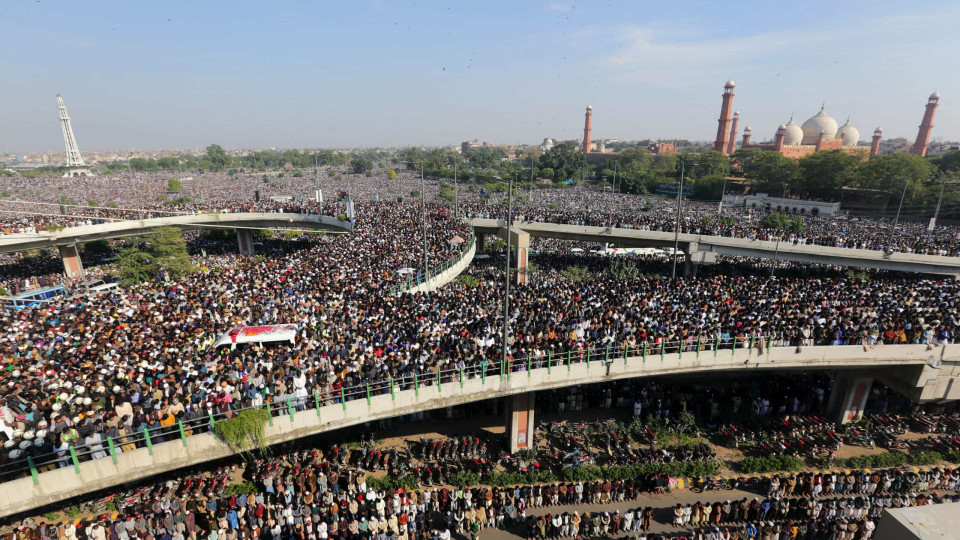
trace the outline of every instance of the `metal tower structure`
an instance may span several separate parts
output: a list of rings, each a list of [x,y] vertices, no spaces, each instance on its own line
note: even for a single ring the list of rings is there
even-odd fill
[[[65,176],[87,176],[89,172],[80,152],[75,139],[70,120],[66,107],[60,94],[57,97],[59,116],[63,134],[66,151],[66,164],[67,170]]]

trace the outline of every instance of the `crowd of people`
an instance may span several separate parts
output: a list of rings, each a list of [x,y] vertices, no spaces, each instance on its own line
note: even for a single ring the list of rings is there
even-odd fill
[[[944,344],[953,341],[960,321],[957,315],[958,281],[916,277],[864,280],[833,276],[763,279],[714,273],[695,279],[668,280],[655,274],[664,261],[636,259],[642,273],[627,281],[609,273],[609,258],[557,252],[539,254],[532,282],[511,291],[510,331],[506,344],[501,342],[503,265],[489,258],[469,270],[479,279],[476,286],[452,284],[432,293],[391,295],[391,287],[402,283],[401,268],[421,269],[422,206],[417,202],[378,201],[375,183],[355,181],[353,187],[368,202],[357,202],[354,234],[267,241],[259,248],[264,257],[241,257],[225,249],[194,257],[204,272],[173,282],[150,282],[91,298],[71,297],[31,309],[4,312],[0,352],[6,363],[0,382],[7,389],[2,397],[4,459],[18,466],[29,456],[63,456],[71,445],[95,448],[106,435],[137,434],[214,413],[230,416],[234,410],[316,394],[332,396],[341,388],[409,378],[462,367],[498,370],[504,345],[510,362],[532,356],[539,364],[544,357],[609,345],[618,349],[666,343],[692,351],[701,343],[763,336],[776,345]],[[214,339],[235,326],[294,322],[301,326],[296,344],[226,351],[209,348]],[[471,231],[444,203],[429,203],[427,209],[431,267],[457,255]],[[214,208],[238,211],[300,211],[342,215],[344,202],[255,202],[248,197],[223,200],[221,191],[207,186]],[[518,209],[518,218],[559,220],[598,219],[602,212],[551,214],[551,200],[578,196],[558,190],[535,194],[538,206]],[[585,192],[590,201],[611,202],[607,209],[627,213],[634,198]],[[589,270],[590,279],[574,280],[563,271],[573,265]],[[500,207],[464,204],[462,210],[477,215]]]
[[[246,462],[245,469],[229,471],[239,476],[205,487],[199,476],[171,479],[110,497],[119,513],[54,524],[28,520],[6,536],[4,540],[130,540],[137,537],[173,540],[236,540],[253,539],[286,540],[365,539],[446,540],[454,537],[475,539],[486,529],[502,529],[524,535],[530,540],[624,536],[648,539],[863,539],[870,538],[883,509],[956,502],[960,471],[938,468],[918,474],[897,469],[774,476],[755,493],[732,500],[709,500],[663,507],[652,494],[663,490],[659,475],[643,475],[630,479],[557,482],[537,484],[425,487],[413,485],[388,487],[360,470],[344,465],[338,457],[342,446],[293,451]],[[642,499],[646,503],[623,511],[609,507]],[[683,533],[654,532],[668,525]]]

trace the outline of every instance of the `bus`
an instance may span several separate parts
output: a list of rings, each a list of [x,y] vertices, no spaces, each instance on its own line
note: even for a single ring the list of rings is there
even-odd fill
[[[5,308],[17,310],[38,306],[60,296],[66,296],[69,290],[63,286],[55,286],[29,292],[14,296],[3,297],[2,303]]]

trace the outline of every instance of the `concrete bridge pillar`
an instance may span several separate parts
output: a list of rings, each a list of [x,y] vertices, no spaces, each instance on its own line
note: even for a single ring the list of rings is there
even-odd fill
[[[484,252],[486,248],[486,234],[476,234],[477,244],[477,252],[480,253]]]
[[[834,420],[839,424],[844,424],[858,420],[862,418],[865,405],[869,396],[873,381],[873,376],[856,373],[838,372],[829,398],[826,411],[827,417]]]
[[[535,431],[534,417],[536,392],[526,392],[506,397],[506,432],[511,453],[524,449],[534,449],[534,443],[533,439]]]
[[[239,253],[242,255],[253,255],[255,252],[252,233],[250,229],[236,229],[237,241],[238,239]]]
[[[509,244],[512,250],[511,262],[517,270],[516,284],[522,284],[527,282],[527,272],[530,242],[530,234],[517,228],[513,227],[509,231]],[[506,227],[499,228],[499,236],[506,241],[508,232]]]
[[[65,246],[59,246],[59,250],[66,276],[73,280],[82,279],[84,273],[81,260],[76,245],[67,245]]]

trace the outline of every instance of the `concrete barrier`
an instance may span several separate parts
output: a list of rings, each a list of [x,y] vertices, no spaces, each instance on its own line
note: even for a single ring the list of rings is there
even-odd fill
[[[308,410],[275,417],[265,431],[265,443],[275,444],[380,419],[526,392],[636,377],[681,373],[768,370],[866,369],[875,370],[925,367],[934,359],[940,363],[939,371],[956,380],[960,374],[960,345],[947,345],[930,349],[924,345],[882,345],[868,350],[860,346],[786,347],[749,347],[743,342],[738,348],[663,353],[654,347],[624,358],[624,351],[614,347],[594,354],[590,362],[566,362],[566,357],[553,357],[551,366],[528,370],[522,363],[513,364],[515,371],[503,376],[470,377],[412,389],[372,396],[351,401],[314,407],[313,397],[307,400]],[[187,437],[185,446],[181,439],[153,445],[152,450],[142,448],[117,455],[116,464],[109,458],[80,463],[78,474],[72,466],[41,473],[35,486],[30,476],[5,483],[0,491],[0,517],[21,512],[80,495],[149,477],[167,471],[199,464],[232,455],[232,450],[208,432]],[[957,395],[939,396],[935,399],[960,399],[960,384],[951,384]],[[928,378],[917,384],[929,384]]]
[[[813,245],[795,245],[791,242],[747,239],[741,238],[682,233],[677,236],[681,251],[695,256],[699,253],[711,253],[715,256],[741,256],[765,258],[774,258],[790,261],[958,276],[960,272],[960,257],[954,257],[895,252],[889,254],[878,250],[853,249]],[[514,227],[528,233],[532,236],[584,242],[621,244],[625,246],[644,247],[673,248],[675,235],[671,232],[534,222],[515,222]],[[492,219],[474,219],[470,222],[477,234],[497,234],[500,222]]]
[[[159,227],[174,226],[189,230],[197,229],[247,227],[260,228],[305,228],[331,230],[337,232],[352,232],[353,224],[330,216],[294,213],[250,212],[252,213],[210,213],[181,215],[135,220],[124,220],[94,225],[66,228],[56,231],[44,231],[33,234],[16,234],[0,236],[0,253],[20,251],[43,248],[50,248],[105,239],[112,239],[149,234]]]

